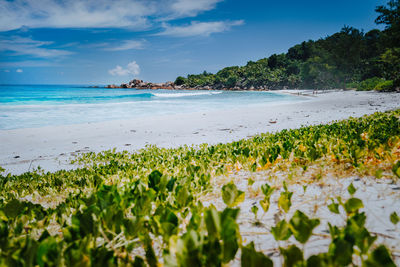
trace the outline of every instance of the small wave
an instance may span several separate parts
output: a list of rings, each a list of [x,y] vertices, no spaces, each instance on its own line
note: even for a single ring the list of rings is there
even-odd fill
[[[175,98],[192,96],[209,95],[213,95],[220,94],[223,92],[193,92],[189,93],[152,93],[154,96],[164,98]]]
[[[73,103],[75,102],[92,103],[92,101],[99,101],[116,100],[123,99],[146,98],[150,98],[154,96],[153,94],[149,93],[138,93],[134,94],[112,95],[100,95],[78,96],[52,96],[30,97],[19,97],[16,99],[11,99],[11,101],[6,99],[1,99],[0,102],[1,104],[5,104],[10,103],[18,105],[19,102],[44,102],[42,103],[51,102],[56,102]]]

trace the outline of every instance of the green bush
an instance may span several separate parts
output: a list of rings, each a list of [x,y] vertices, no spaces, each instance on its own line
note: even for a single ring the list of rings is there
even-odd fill
[[[363,91],[374,90],[376,86],[380,83],[384,82],[385,80],[381,78],[375,77],[373,77],[365,80],[359,83],[357,89],[359,91]]]
[[[175,84],[178,85],[182,85],[186,83],[186,79],[184,77],[180,76],[178,76],[175,81]]]
[[[351,89],[357,89],[359,85],[359,82],[348,82],[350,83],[346,83],[346,88]]]
[[[393,80],[385,80],[387,81],[383,81],[379,83],[375,86],[374,90],[381,91],[392,91],[394,88],[394,84]]]

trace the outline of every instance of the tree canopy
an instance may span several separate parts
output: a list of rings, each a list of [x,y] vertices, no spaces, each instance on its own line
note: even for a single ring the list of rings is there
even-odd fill
[[[251,89],[256,88],[260,89],[301,88],[327,89],[332,88],[356,88],[362,90],[378,89],[383,90],[392,90],[400,87],[400,0],[391,0],[387,4],[376,8],[378,16],[374,22],[386,25],[384,30],[373,29],[365,33],[361,30],[348,26],[343,27],[340,31],[327,37],[315,41],[311,40],[303,42],[288,49],[287,53],[275,54],[257,61],[249,61],[246,65],[226,67],[214,74],[205,71],[199,75],[191,74],[186,77],[178,77],[177,81],[181,84],[192,87],[200,87],[209,86],[215,89]],[[360,85],[364,80],[367,85],[367,87]],[[387,84],[382,88],[382,83]],[[392,84],[388,89],[388,84]]]

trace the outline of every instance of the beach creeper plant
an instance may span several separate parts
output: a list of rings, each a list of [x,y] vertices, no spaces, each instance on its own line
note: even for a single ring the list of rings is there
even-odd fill
[[[75,161],[82,164],[80,169],[45,173],[40,170],[18,175],[0,173],[0,266],[192,266],[220,266],[240,260],[243,266],[272,266],[272,260],[252,242],[245,244],[237,220],[245,195],[233,182],[223,185],[221,191],[226,208],[218,211],[213,205],[203,206],[201,196],[214,192],[211,181],[238,170],[235,165],[246,171],[269,170],[284,171],[290,168],[299,168],[304,172],[311,164],[323,162],[325,167],[340,168],[362,175],[375,175],[376,169],[382,170],[382,177],[397,180],[400,156],[400,111],[398,110],[323,125],[304,127],[272,134],[262,134],[255,137],[226,144],[206,145],[168,149],[150,146],[135,153],[108,151],[80,155]],[[327,207],[333,213],[343,215],[345,222],[339,226],[328,224],[330,241],[326,251],[306,258],[304,250],[320,223],[321,218],[311,218],[303,211],[295,209],[289,218],[292,194],[287,187],[288,179],[279,195],[278,205],[286,217],[272,225],[270,231],[277,243],[275,247],[281,247],[276,252],[285,266],[395,266],[391,253],[384,245],[378,243],[376,235],[368,231],[365,224],[367,215],[362,201],[355,197],[356,189],[352,183],[348,188],[349,198],[333,196]],[[260,204],[265,213],[269,210],[271,196],[277,189],[265,183],[261,188],[263,195]],[[392,213],[389,219],[395,226],[399,221],[397,213]]]
[[[270,205],[270,198],[273,193],[275,190],[275,188],[273,188],[266,183],[267,184],[262,185],[261,188],[261,189],[264,195],[264,199],[260,201],[260,204],[264,211],[264,212],[268,212]]]

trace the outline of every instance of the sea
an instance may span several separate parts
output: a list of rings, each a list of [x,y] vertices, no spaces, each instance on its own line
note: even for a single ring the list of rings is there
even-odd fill
[[[27,128],[34,128],[47,126],[90,123],[161,115],[222,110],[261,105],[272,105],[286,102],[301,101],[302,99],[295,96],[273,92],[243,91],[205,91],[183,90],[166,90],[120,89],[96,88],[80,85],[0,85],[0,130]]]

